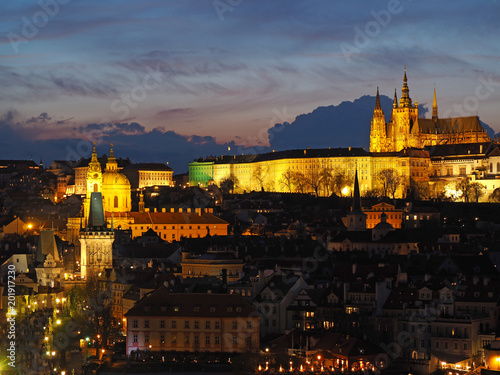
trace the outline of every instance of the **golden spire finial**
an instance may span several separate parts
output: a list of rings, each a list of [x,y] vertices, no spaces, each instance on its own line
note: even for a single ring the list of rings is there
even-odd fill
[[[432,118],[433,120],[437,120],[438,118],[438,111],[436,95],[436,91],[435,84],[434,85],[434,96],[433,101],[432,114]]]

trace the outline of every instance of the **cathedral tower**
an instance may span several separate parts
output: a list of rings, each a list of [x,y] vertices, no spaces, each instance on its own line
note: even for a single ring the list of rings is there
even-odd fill
[[[391,145],[387,151],[399,151],[410,146],[410,137],[411,129],[418,117],[418,108],[412,104],[412,101],[409,95],[409,88],[407,82],[406,68],[405,68],[403,81],[402,94],[397,107],[393,106],[392,117],[392,134]]]
[[[377,86],[376,101],[374,111],[371,123],[370,142],[370,152],[381,152],[386,151],[386,140],[387,136],[386,127],[385,117],[384,113],[380,104],[380,99],[378,87]]]

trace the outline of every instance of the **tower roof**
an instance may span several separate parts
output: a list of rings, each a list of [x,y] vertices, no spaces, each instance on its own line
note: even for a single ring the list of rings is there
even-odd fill
[[[402,107],[412,107],[412,101],[410,97],[409,96],[409,89],[407,83],[406,67],[405,66],[402,91],[402,95],[399,103],[401,108]]]
[[[397,90],[395,88],[394,99],[393,104],[393,108],[398,108]]]
[[[43,262],[48,255],[52,255],[53,259],[56,261],[60,261],[59,252],[58,252],[53,230],[49,229],[40,231],[39,239],[38,244],[36,255],[36,262]]]
[[[379,88],[377,87],[376,99],[375,108],[376,109],[381,109],[380,99],[379,92]]]
[[[106,228],[106,223],[104,217],[104,212],[103,205],[102,196],[101,192],[92,192],[90,199],[90,205],[88,223],[88,229],[97,229],[101,230]]]
[[[432,118],[433,120],[437,120],[438,118],[438,110],[437,106],[436,91],[435,86],[434,89],[433,105],[432,110]]]
[[[363,212],[361,206],[361,202],[359,185],[357,169],[356,170],[355,175],[354,188],[353,197],[352,212]]]

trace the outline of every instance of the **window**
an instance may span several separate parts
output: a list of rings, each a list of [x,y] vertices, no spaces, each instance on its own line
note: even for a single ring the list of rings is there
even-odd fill
[[[172,344],[176,344],[177,342],[176,338],[178,337],[174,334],[171,336],[171,342]]]
[[[238,325],[237,321],[233,321],[232,324],[232,329],[238,329]]]
[[[233,337],[232,341],[233,345],[237,345],[237,336],[233,336]]]
[[[439,346],[439,341],[436,341],[435,344],[435,348],[438,349],[439,349],[440,345]]]
[[[176,329],[177,327],[176,322],[174,319],[171,323],[171,328],[172,328]]]
[[[205,329],[211,329],[211,326],[210,321],[206,321],[205,324]]]
[[[210,345],[210,337],[211,336],[207,335],[205,337],[205,343],[206,345]]]
[[[185,321],[184,327],[185,329],[189,329],[190,327],[190,322],[189,321]]]
[[[221,322],[217,321],[215,323],[215,329],[220,329],[220,323]]]
[[[185,339],[184,343],[187,344],[191,343],[190,342],[189,337],[189,335],[185,335]]]
[[[149,328],[149,320],[145,320],[144,323],[144,328]]]
[[[145,334],[145,336],[143,337],[145,337],[144,341],[145,343],[149,343],[149,334]]]
[[[165,328],[165,322],[166,321],[162,320],[160,322],[160,328]]]
[[[219,336],[215,336],[215,340],[214,341],[216,345],[220,344],[220,337]]]
[[[135,334],[133,336],[133,342],[136,343],[138,342],[138,336],[139,335]]]
[[[251,321],[247,321],[247,329],[252,329],[252,322]]]
[[[194,337],[194,344],[199,344],[199,337],[200,336],[196,335]]]
[[[114,196],[114,208],[118,208],[118,196]]]
[[[163,344],[165,343],[165,335],[163,334],[161,335],[160,336],[160,343]]]
[[[194,329],[199,329],[199,321],[195,321],[194,324]]]
[[[138,321],[137,320],[133,320],[133,328],[138,328]]]

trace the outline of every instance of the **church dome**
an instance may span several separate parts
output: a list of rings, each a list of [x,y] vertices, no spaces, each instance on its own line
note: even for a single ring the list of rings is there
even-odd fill
[[[130,183],[128,179],[124,174],[117,172],[106,172],[102,174],[103,178],[103,185],[106,186],[112,186],[116,187],[121,186],[126,186],[130,187]]]

